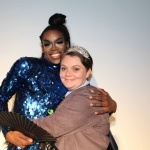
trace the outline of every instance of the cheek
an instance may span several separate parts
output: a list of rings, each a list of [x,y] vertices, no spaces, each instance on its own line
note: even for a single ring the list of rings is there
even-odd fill
[[[63,78],[64,76],[64,72],[62,71],[60,71],[60,78]]]
[[[85,80],[87,78],[87,74],[84,72],[83,72],[79,74],[78,73],[77,77],[82,80]]]
[[[63,84],[64,84],[65,80],[65,76],[63,72],[61,72],[60,75],[60,79]]]
[[[64,53],[68,48],[67,47],[67,46],[68,45],[63,44],[65,45],[60,46],[60,47]]]
[[[84,74],[80,72],[81,73],[76,73],[75,72],[74,77],[78,79],[82,79],[84,76]]]
[[[48,51],[48,50],[44,48],[42,48],[42,51],[45,55]]]

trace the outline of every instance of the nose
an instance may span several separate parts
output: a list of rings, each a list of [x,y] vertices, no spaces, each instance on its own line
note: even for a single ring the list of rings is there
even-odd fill
[[[51,51],[56,51],[57,50],[57,46],[54,44],[52,44]]]
[[[66,74],[66,78],[67,77],[71,76],[71,70],[67,70],[65,76]]]

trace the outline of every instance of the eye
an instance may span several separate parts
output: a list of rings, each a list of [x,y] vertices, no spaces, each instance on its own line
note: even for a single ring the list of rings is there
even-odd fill
[[[56,44],[60,44],[64,43],[63,39],[58,39],[56,42]]]
[[[67,70],[66,69],[65,67],[61,66],[60,70],[63,71]]]
[[[47,47],[51,45],[50,41],[44,40],[42,43],[43,46],[46,47]]]
[[[72,70],[77,71],[79,71],[81,69],[76,67]]]

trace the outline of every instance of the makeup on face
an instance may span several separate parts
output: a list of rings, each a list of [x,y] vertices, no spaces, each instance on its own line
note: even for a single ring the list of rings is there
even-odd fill
[[[44,40],[43,39],[42,44],[44,47],[48,47],[52,45],[52,43],[51,42],[47,40]],[[56,44],[63,44],[64,42],[64,40],[60,38],[56,40],[55,43]]]
[[[66,50],[68,46],[67,42],[65,42],[64,36],[62,32],[55,30],[50,30],[46,32],[45,32],[43,36],[42,45],[42,51],[44,55],[44,56],[46,59],[54,64],[59,64],[60,62],[60,60],[63,54]]]

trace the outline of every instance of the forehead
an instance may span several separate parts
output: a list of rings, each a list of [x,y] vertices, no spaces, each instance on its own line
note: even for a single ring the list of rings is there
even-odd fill
[[[66,55],[66,57],[65,55],[61,62],[61,64],[67,63],[66,64],[70,65],[75,64],[73,65],[78,64],[82,65],[82,63],[79,57],[77,56]],[[69,63],[68,64],[68,62],[69,62]]]
[[[64,37],[63,33],[57,30],[48,30],[50,31],[46,31],[43,36],[43,40],[47,40],[51,41],[59,39],[63,39],[64,41]]]

